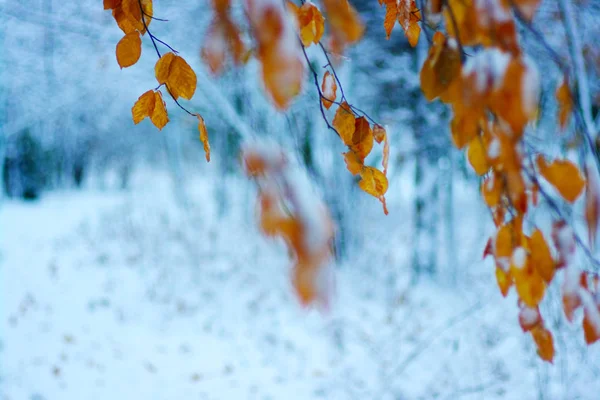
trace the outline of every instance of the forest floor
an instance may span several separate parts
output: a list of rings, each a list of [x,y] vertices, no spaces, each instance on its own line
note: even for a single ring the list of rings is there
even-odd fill
[[[245,195],[230,196],[226,214],[220,215],[208,181],[198,180],[188,192],[193,204],[180,208],[170,195],[167,178],[124,192],[77,191],[49,194],[37,202],[5,201],[0,211],[0,400],[138,399],[350,399],[597,399],[600,387],[600,344],[585,350],[580,343],[581,329],[562,325],[555,333],[558,354],[553,366],[538,360],[531,339],[519,329],[515,294],[503,299],[496,288],[491,264],[479,261],[463,266],[467,272],[457,287],[427,279],[410,286],[408,268],[373,254],[338,264],[334,309],[327,315],[300,308],[289,286],[285,248],[263,239],[252,224],[252,210]],[[395,252],[406,251],[406,245],[397,245]],[[483,246],[486,240],[482,236],[476,246]]]

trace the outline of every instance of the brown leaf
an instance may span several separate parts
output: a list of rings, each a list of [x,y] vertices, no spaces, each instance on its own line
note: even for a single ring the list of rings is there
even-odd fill
[[[347,151],[349,152],[343,153],[347,169],[353,174],[351,175],[356,175],[360,172],[363,167],[363,163],[356,154],[351,150]]]
[[[380,171],[372,167],[365,166],[360,172],[361,180],[359,182],[359,187],[367,193],[377,198],[382,202],[384,209],[384,214],[388,214],[384,196],[388,188],[388,181],[386,176]]]
[[[557,190],[566,201],[573,203],[579,196],[582,192],[585,186],[585,182],[579,169],[571,162],[567,160],[556,160],[549,164],[545,160],[542,155],[538,155],[536,162],[541,175]]]
[[[170,63],[169,72],[167,80],[167,86],[172,96],[176,99],[180,97],[190,100],[193,96],[195,92],[197,83],[197,78],[195,73],[186,61],[182,57],[175,55]]]
[[[122,0],[104,0],[103,2],[104,10],[113,9],[120,5],[121,1]]]
[[[125,68],[134,65],[139,59],[141,55],[142,48],[142,44],[139,32],[136,31],[131,33],[127,34],[117,43],[116,50],[116,56],[118,63],[121,68]]]
[[[175,57],[175,53],[170,52],[169,53],[163,54],[160,59],[156,62],[155,67],[155,76],[159,84],[165,84],[169,76],[171,64]]]
[[[374,140],[372,131],[368,122],[365,117],[360,117],[355,120],[355,127],[354,132],[352,138],[352,143],[350,147],[353,152],[357,155],[360,160],[364,160],[372,150]]]
[[[531,236],[530,243],[530,253],[531,251],[530,262],[547,284],[551,282],[555,273],[555,262],[551,255],[550,249],[546,242],[542,233],[539,229],[535,229]]]

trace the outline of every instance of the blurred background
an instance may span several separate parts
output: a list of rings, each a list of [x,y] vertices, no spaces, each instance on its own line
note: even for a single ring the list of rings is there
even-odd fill
[[[277,112],[265,97],[256,60],[215,79],[201,63],[199,52],[212,15],[208,1],[154,2],[154,15],[169,22],[152,21],[151,33],[178,50],[199,76],[196,94],[185,106],[205,117],[212,149],[212,161],[206,164],[195,121],[167,99],[170,123],[160,132],[146,120],[134,126],[130,109],[141,94],[157,86],[153,70],[157,57],[149,39],[144,36],[141,60],[133,67],[121,70],[115,59],[115,46],[123,34],[100,1],[0,0],[0,325],[0,399],[340,399],[597,399],[600,388],[600,345],[585,347],[580,324],[568,324],[562,314],[558,283],[551,287],[542,312],[554,336],[557,355],[553,365],[538,360],[531,337],[520,331],[515,293],[504,299],[496,286],[493,263],[480,257],[494,225],[479,195],[479,179],[450,142],[448,109],[438,103],[427,104],[419,88],[419,69],[428,52],[424,35],[418,48],[412,50],[398,26],[386,42],[383,21],[385,10],[375,1],[353,1],[367,26],[366,37],[348,53],[337,70],[348,100],[387,128],[391,144],[387,217],[378,201],[359,190],[343,161],[344,145],[321,119],[315,87],[307,76],[303,92],[285,113]],[[324,315],[299,307],[289,281],[289,262],[284,244],[262,238],[255,224],[256,189],[243,175],[238,157],[243,133],[274,139],[304,168],[332,212],[337,228],[335,243],[336,290],[333,310]],[[522,29],[522,43],[539,68],[543,86],[539,117],[529,138],[551,155],[562,155],[575,132],[557,135],[554,89],[561,76],[535,38]],[[599,2],[574,1],[596,116],[600,102]],[[534,22],[562,58],[570,57],[556,1],[544,2]],[[307,52],[315,69],[324,74],[325,57],[312,48]],[[380,166],[382,154],[377,144],[367,164]],[[547,222],[549,210],[542,204],[534,217]],[[581,205],[576,205],[574,217],[582,215]],[[244,14],[238,3],[233,14]]]

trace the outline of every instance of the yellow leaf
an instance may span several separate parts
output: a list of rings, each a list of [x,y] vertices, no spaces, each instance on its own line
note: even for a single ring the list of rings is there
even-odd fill
[[[155,103],[153,111],[150,117],[153,124],[160,130],[167,124],[169,120],[165,104],[162,98],[162,95],[160,91],[155,92]]]
[[[180,97],[190,100],[193,96],[196,89],[197,82],[197,78],[195,73],[186,61],[182,57],[175,55],[170,63],[169,72],[167,80],[167,86],[172,96],[176,99]]]
[[[335,100],[336,96],[337,86],[335,78],[329,71],[326,71],[323,77],[321,88],[322,93],[324,98],[321,98],[322,103],[325,108],[329,109]]]
[[[541,174],[561,195],[566,201],[573,203],[579,196],[582,192],[585,186],[585,182],[579,169],[571,162],[567,160],[556,160],[549,164],[545,160],[542,155],[538,155],[536,162]]]
[[[484,199],[489,208],[497,206],[500,202],[500,200],[502,193],[502,182],[500,178],[496,175],[491,175],[482,182],[481,189]]]
[[[357,155],[360,160],[364,160],[368,155],[372,149],[374,140],[373,138],[373,134],[368,122],[365,117],[360,117],[355,120],[355,129],[352,138],[352,143],[350,147],[353,152]]]
[[[420,26],[416,23],[411,23],[408,28],[408,29],[405,30],[405,34],[411,46],[414,47],[417,45],[419,38],[421,30]]]
[[[152,115],[155,105],[155,95],[153,90],[149,90],[141,95],[135,103],[132,109],[132,115],[134,124],[137,124],[143,120],[143,119]]]
[[[496,267],[495,272],[497,283],[503,297],[506,297],[510,288],[512,285],[512,278],[509,272],[505,272],[501,267]]]
[[[483,144],[483,137],[477,136],[472,139],[469,145],[467,153],[468,159],[476,174],[480,176],[484,174],[488,171],[490,167],[487,160],[486,151]]]
[[[152,4],[152,0],[142,0],[141,2],[138,0],[122,0],[121,5],[123,12],[128,19],[132,24],[134,28],[144,34],[145,30],[144,24],[149,25],[150,23],[152,14],[153,14]],[[140,4],[142,8],[144,15],[144,20],[142,20],[142,11],[140,8]]]
[[[161,56],[161,58],[156,62],[155,67],[155,75],[157,80],[159,84],[165,84],[169,76],[171,64],[175,57],[175,53],[170,52]]]
[[[323,2],[327,16],[328,16],[332,36],[342,43],[355,43],[364,35],[364,27],[355,8],[346,0],[324,0]]]
[[[367,193],[377,198],[382,202],[384,209],[384,214],[388,214],[384,196],[388,188],[388,181],[386,176],[380,171],[372,167],[365,166],[360,172],[361,180],[359,183],[359,187]]]
[[[356,119],[347,102],[343,102],[338,108],[334,117],[332,124],[339,134],[345,145],[349,146],[352,145],[352,140],[355,129],[355,121]]]
[[[200,114],[194,114],[198,119],[199,123],[198,124],[198,128],[200,135],[200,139],[203,144],[204,152],[205,150],[205,155],[207,162],[210,162],[210,146],[208,138],[208,133],[206,127],[205,122],[203,118]]]
[[[121,4],[120,4],[114,8],[112,12],[113,16],[119,27],[125,34],[128,34],[136,31],[137,30],[135,21],[130,19],[124,12]]]
[[[141,55],[142,48],[142,44],[139,32],[136,31],[131,33],[127,34],[117,43],[116,50],[116,56],[118,63],[121,68],[125,68],[134,65],[139,59]]]

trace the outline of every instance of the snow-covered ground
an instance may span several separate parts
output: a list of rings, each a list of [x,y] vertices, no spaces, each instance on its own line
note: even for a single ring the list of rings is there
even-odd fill
[[[48,194],[40,202],[5,201],[0,211],[0,400],[109,399],[583,399],[600,399],[600,353],[597,345],[586,350],[581,345],[581,329],[566,326],[556,309],[558,331],[552,324],[558,355],[553,366],[538,360],[530,338],[519,330],[515,294],[504,300],[496,288],[491,265],[478,259],[486,239],[474,225],[484,223],[479,213],[461,215],[460,244],[471,248],[478,257],[460,266],[464,272],[457,288],[439,281],[423,281],[413,287],[409,283],[409,268],[403,260],[408,250],[401,220],[403,202],[390,198],[390,219],[400,230],[378,237],[379,253],[366,246],[364,254],[337,266],[336,303],[329,315],[301,309],[294,297],[287,276],[288,261],[283,246],[262,239],[253,223],[253,192],[243,180],[228,182],[226,214],[220,215],[214,198],[214,180],[196,177],[187,186],[187,207],[176,205],[168,179],[158,173],[138,178],[129,192],[88,190]],[[369,221],[366,226],[373,230],[385,217]]]

